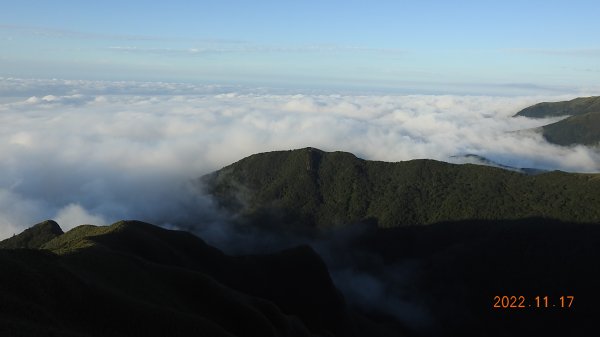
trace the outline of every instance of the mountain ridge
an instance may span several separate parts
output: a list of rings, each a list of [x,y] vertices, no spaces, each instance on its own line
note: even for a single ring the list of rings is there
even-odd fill
[[[242,221],[265,224],[306,225],[323,228],[358,222],[375,223],[382,227],[427,224],[446,221],[470,219],[514,219],[539,216],[568,221],[600,222],[600,175],[567,173],[558,171],[527,175],[498,168],[468,164],[457,165],[431,160],[416,160],[392,163],[362,160],[350,153],[340,152],[326,152],[312,148],[294,150],[270,152],[252,155],[201,178],[199,182],[204,190],[215,198],[222,207],[238,215]]]
[[[0,241],[0,248],[8,248],[12,249],[21,248],[31,248],[29,249],[41,248],[43,245],[64,233],[58,224],[52,220],[46,220],[27,229],[21,233],[5,240]]]

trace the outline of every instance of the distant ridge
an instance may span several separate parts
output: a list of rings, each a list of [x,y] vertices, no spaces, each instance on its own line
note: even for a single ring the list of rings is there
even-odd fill
[[[600,96],[594,96],[592,97],[584,97],[562,102],[549,102],[539,103],[522,110],[515,115],[535,118],[558,117],[563,116],[567,117],[561,121],[541,127],[540,130],[547,141],[559,145],[566,146],[575,145],[598,146],[600,142]]]
[[[521,116],[535,118],[557,117],[564,116],[572,116],[585,114],[591,112],[600,112],[600,96],[593,96],[591,97],[582,97],[567,101],[555,102],[542,102],[526,108],[518,112],[515,116]]]
[[[543,173],[548,171],[546,170],[530,168],[526,168],[514,167],[501,164],[482,156],[475,154],[465,154],[463,155],[457,155],[449,157],[456,163],[463,164],[469,164],[482,165],[494,167],[526,174],[531,175]]]

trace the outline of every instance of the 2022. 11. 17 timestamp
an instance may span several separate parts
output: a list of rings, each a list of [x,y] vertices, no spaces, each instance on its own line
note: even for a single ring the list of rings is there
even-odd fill
[[[541,296],[530,297],[522,296],[493,296],[493,308],[502,309],[514,309],[537,308],[573,308],[575,296],[569,295],[567,296],[557,296],[559,297]]]

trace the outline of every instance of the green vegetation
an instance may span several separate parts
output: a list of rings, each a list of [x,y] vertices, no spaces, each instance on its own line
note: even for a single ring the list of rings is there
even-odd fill
[[[600,142],[600,109],[598,111],[572,116],[556,123],[547,125],[542,128],[544,137],[550,142],[556,144],[565,146],[577,144],[581,144],[591,146],[597,146]]]
[[[583,115],[592,112],[600,112],[600,96],[594,96],[592,97],[583,97],[574,99],[569,101],[555,102],[545,102],[536,104],[520,111],[514,116],[520,116],[536,118]]]
[[[416,160],[394,163],[360,160],[350,153],[336,152],[329,153],[311,148],[299,150],[272,152],[253,155],[202,178],[203,186],[225,207],[240,214],[242,219],[260,224],[285,225],[308,225],[320,227],[333,227],[358,222],[376,223],[381,227],[391,227],[473,219],[502,220],[540,217],[579,222],[600,222],[600,174],[572,174],[561,172],[550,172],[532,176],[490,167],[466,164],[457,165],[429,160]]]

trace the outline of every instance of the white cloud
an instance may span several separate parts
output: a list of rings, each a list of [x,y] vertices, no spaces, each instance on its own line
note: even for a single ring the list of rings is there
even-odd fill
[[[314,146],[326,150],[340,150],[352,152],[365,159],[397,161],[421,158],[448,160],[453,155],[470,153],[478,154],[505,165],[577,171],[598,171],[600,161],[598,153],[585,147],[564,148],[548,144],[539,134],[513,131],[541,126],[549,121],[510,117],[520,109],[540,101],[568,99],[573,96],[549,97],[485,97],[481,96],[301,95],[277,94],[231,88],[162,83],[148,83],[43,81],[10,79],[10,83],[20,83],[21,92],[44,91],[0,104],[0,236],[11,235],[15,228],[22,228],[54,216],[64,220],[68,226],[81,222],[108,223],[122,219],[139,219],[159,224],[187,220],[191,201],[198,197],[188,185],[189,180],[257,152]],[[194,212],[209,212],[196,206]]]
[[[195,85],[183,83],[152,82],[114,81],[98,81],[76,80],[48,79],[27,79],[7,77],[0,77],[0,97],[30,97],[29,103],[39,103],[45,97],[49,99],[58,96],[82,97],[78,95],[86,95],[97,96],[96,98],[102,99],[102,95],[163,95],[216,94],[229,93],[240,88],[236,86],[210,85]]]
[[[85,209],[80,205],[76,203],[72,203],[59,210],[54,218],[60,225],[65,232],[79,225],[85,224],[104,225],[106,224],[106,220],[102,217],[97,215],[91,214]]]
[[[48,217],[44,212],[46,206],[41,202],[32,198],[25,198],[21,195],[12,191],[12,188],[16,186],[20,182],[16,182],[8,188],[0,188],[0,238],[2,239],[20,233],[26,226],[42,221]]]

